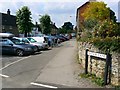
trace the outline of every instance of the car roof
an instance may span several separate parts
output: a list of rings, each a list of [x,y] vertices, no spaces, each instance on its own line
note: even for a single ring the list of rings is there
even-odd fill
[[[0,33],[0,37],[7,38],[14,37],[15,35],[11,33]]]
[[[0,33],[0,37],[14,37],[14,34],[10,33]]]

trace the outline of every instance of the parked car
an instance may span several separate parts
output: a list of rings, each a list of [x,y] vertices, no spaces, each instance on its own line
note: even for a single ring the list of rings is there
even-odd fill
[[[31,42],[35,41],[35,43],[40,44],[41,44],[42,49],[48,49],[49,48],[48,43],[43,42],[45,43],[40,42],[36,41],[39,40],[39,39],[31,37],[26,38]]]
[[[39,51],[43,49],[42,44],[37,42],[37,41],[32,38],[28,38],[22,37],[24,38],[14,37],[15,38],[19,39],[20,41],[26,43],[24,44],[29,44],[34,45],[37,49],[37,51]]]
[[[10,39],[6,39],[8,38],[4,39],[0,39],[0,49],[2,52],[2,54],[12,54],[20,56],[27,55],[29,55],[35,53],[37,49],[36,47],[32,45],[26,44],[17,39],[12,38]]]
[[[71,33],[72,38],[73,37],[76,37],[76,33]]]
[[[34,39],[38,42],[43,43],[47,43],[48,42],[48,38],[45,36],[38,36],[36,37],[31,37]]]
[[[10,33],[0,33],[0,37],[3,38],[11,38],[15,36],[14,34]]]

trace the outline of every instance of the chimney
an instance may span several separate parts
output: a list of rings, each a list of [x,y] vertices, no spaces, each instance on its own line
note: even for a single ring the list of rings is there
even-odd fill
[[[10,9],[8,9],[7,14],[10,15]]]

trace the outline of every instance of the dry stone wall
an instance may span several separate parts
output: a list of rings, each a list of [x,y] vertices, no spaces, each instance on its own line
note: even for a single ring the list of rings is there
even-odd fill
[[[104,77],[105,67],[105,62],[106,64],[105,60],[102,60],[101,58],[101,60],[97,58],[94,58],[89,56],[88,59],[88,72],[93,73],[91,74],[96,74],[97,77],[101,77],[102,79]],[[111,84],[116,85],[118,85],[116,86],[120,85],[120,54],[116,53],[110,53],[112,54],[112,58],[111,71]],[[98,48],[97,48],[92,45],[92,44],[84,42],[85,43],[81,42],[78,42],[78,51],[79,63],[81,63],[81,64],[85,69],[85,50],[88,49],[91,51],[98,52],[102,53],[101,52]]]

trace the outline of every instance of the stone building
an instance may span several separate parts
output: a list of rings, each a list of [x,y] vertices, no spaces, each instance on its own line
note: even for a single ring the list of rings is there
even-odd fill
[[[12,15],[10,15],[10,11],[8,8],[7,14],[3,13],[0,13],[0,32],[7,32],[15,34],[15,36],[18,36],[19,34],[18,29],[16,23],[16,16]]]

